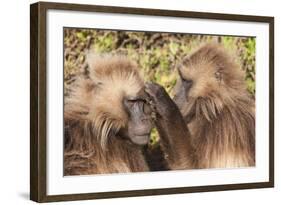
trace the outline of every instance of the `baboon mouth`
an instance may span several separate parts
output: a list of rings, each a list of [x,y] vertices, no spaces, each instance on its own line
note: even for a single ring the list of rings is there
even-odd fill
[[[149,141],[149,136],[151,135],[147,134],[144,134],[146,135],[137,135],[131,138],[132,142],[136,144],[143,145],[148,143]]]
[[[143,139],[148,139],[150,135],[148,134],[144,135],[136,135],[135,138],[140,140]]]

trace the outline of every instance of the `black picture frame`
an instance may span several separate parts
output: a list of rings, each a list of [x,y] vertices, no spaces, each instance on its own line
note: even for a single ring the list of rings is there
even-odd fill
[[[30,99],[30,199],[37,202],[46,202],[108,198],[169,194],[174,194],[196,192],[203,192],[229,190],[274,187],[274,17],[226,14],[180,11],[135,8],[115,7],[77,4],[38,2],[30,6]],[[110,13],[135,14],[142,15],[164,16],[190,18],[224,20],[254,22],[261,22],[269,24],[269,85],[269,99],[270,105],[269,112],[269,181],[265,182],[218,185],[156,189],[123,191],[95,193],[60,195],[47,195],[46,189],[47,185],[46,180],[47,176],[46,147],[47,128],[46,124],[47,108],[47,94],[46,90],[47,86],[46,73],[47,75],[46,60],[46,14],[49,9],[72,11],[101,12]]]

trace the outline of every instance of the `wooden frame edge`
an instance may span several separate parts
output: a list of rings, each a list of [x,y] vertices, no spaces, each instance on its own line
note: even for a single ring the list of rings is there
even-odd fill
[[[256,16],[228,14],[197,12],[137,8],[88,5],[84,4],[71,4],[59,3],[39,2],[30,5],[30,98],[30,199],[37,202],[49,202],[60,201],[81,200],[124,197],[131,197],[170,194],[179,194],[197,192],[223,191],[230,190],[264,188],[269,188],[274,187],[274,17],[262,16]],[[47,134],[46,125],[46,70],[46,11],[49,9],[91,11],[113,13],[122,13],[144,15],[187,17],[207,19],[230,20],[240,21],[263,22],[269,24],[269,49],[270,83],[269,90],[270,106],[269,119],[270,127],[269,134],[270,140],[269,144],[270,148],[269,159],[269,182],[250,183],[204,186],[193,187],[138,190],[81,194],[61,195],[47,195],[46,188],[46,132]]]
[[[163,16],[178,17],[201,18],[209,19],[226,20],[242,21],[261,22],[268,22],[274,17],[268,16],[243,15],[239,14],[230,14],[210,12],[187,11],[181,10],[168,10],[158,9],[142,8],[130,7],[108,6],[99,5],[83,4],[68,3],[48,2],[41,2],[37,2],[43,7],[47,9],[70,10],[82,11],[91,12],[96,11],[94,12],[116,13],[127,14],[146,15]]]
[[[43,3],[36,3],[31,5],[30,6],[30,199],[37,202],[42,202],[46,200],[46,10],[42,4]]]
[[[50,195],[45,197],[41,202],[53,202],[66,201],[89,200],[99,199],[112,198],[137,197],[146,196],[168,195],[177,194],[181,194],[201,192],[225,191],[248,189],[255,189],[272,188],[273,184],[270,182],[260,182],[258,183],[233,184],[224,185],[202,186],[193,187],[173,188],[156,189],[140,190],[121,191],[115,192],[88,193],[79,194],[55,195]]]
[[[38,128],[37,124],[38,120],[38,115],[35,113],[38,109],[38,94],[37,90],[38,78],[38,40],[37,36],[38,32],[38,4],[34,4],[30,6],[30,200],[38,201],[39,197],[38,195],[40,190],[38,188],[38,181],[37,177],[39,176],[38,169],[38,162],[37,158],[38,154],[38,139],[39,138],[38,133]]]
[[[274,142],[274,92],[274,42],[275,41],[274,36],[274,17],[270,17],[268,21],[269,27],[269,153],[269,180],[272,185],[272,187],[274,187],[274,183],[275,177],[274,178],[275,170],[275,164],[274,149],[275,151]]]

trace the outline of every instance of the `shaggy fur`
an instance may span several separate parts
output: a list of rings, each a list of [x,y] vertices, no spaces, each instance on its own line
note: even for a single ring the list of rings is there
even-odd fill
[[[74,84],[69,96],[65,98],[64,119],[65,126],[64,169],[64,175],[70,175],[87,174],[127,172],[146,171],[148,169],[140,147],[131,143],[127,140],[122,139],[122,136],[118,136],[118,131],[126,126],[128,121],[128,116],[123,107],[122,101],[125,96],[132,96],[137,94],[144,86],[142,78],[139,75],[136,65],[125,57],[119,56],[98,56],[90,54],[87,58],[89,67],[89,73],[88,77],[80,77]]]
[[[253,98],[247,93],[244,77],[242,70],[235,60],[221,46],[214,44],[207,44],[196,51],[190,56],[185,58],[179,68],[180,74],[183,80],[192,80],[193,83],[186,97],[185,103],[177,103],[187,123],[191,133],[192,139],[192,144],[195,149],[195,155],[197,158],[198,168],[214,168],[237,167],[246,167],[255,165],[255,104]]]
[[[162,164],[170,169],[181,169],[192,168],[197,167],[197,163],[195,155],[195,150],[191,143],[191,137],[188,129],[181,113],[175,102],[171,99],[169,95],[161,85],[154,83],[147,83],[145,91],[147,92],[150,98],[151,107],[155,113],[155,125],[161,138],[160,143],[161,149],[163,152],[166,164]]]

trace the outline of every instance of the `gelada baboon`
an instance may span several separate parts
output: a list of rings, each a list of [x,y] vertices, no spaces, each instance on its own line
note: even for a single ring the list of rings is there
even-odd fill
[[[156,119],[160,133],[161,138],[165,141],[169,140],[168,149],[174,149],[175,156],[180,157],[178,163],[169,163],[171,169],[208,168],[245,167],[255,165],[255,105],[254,101],[247,91],[244,79],[243,73],[240,67],[224,48],[216,44],[206,44],[188,57],[184,58],[182,63],[178,68],[180,76],[180,80],[176,86],[176,93],[174,100],[178,107],[183,117],[179,116],[178,112],[175,106],[168,106],[173,104],[166,93],[158,85],[148,86],[148,90],[155,104],[159,117]],[[184,121],[188,128],[181,127]],[[163,125],[169,128],[163,130]],[[190,150],[189,156],[186,149]],[[163,95],[166,100],[167,104],[163,99]],[[184,136],[182,132],[188,133]],[[182,144],[182,148],[178,144]]]
[[[89,72],[87,76],[78,78],[74,84],[69,95],[65,100],[64,118],[65,128],[64,159],[64,175],[71,175],[128,172],[147,171],[148,168],[142,153],[141,147],[149,142],[149,136],[152,128],[151,115],[151,110],[145,99],[147,95],[144,91],[144,83],[138,72],[136,65],[125,57],[104,55],[105,56],[89,55],[88,58]]]

